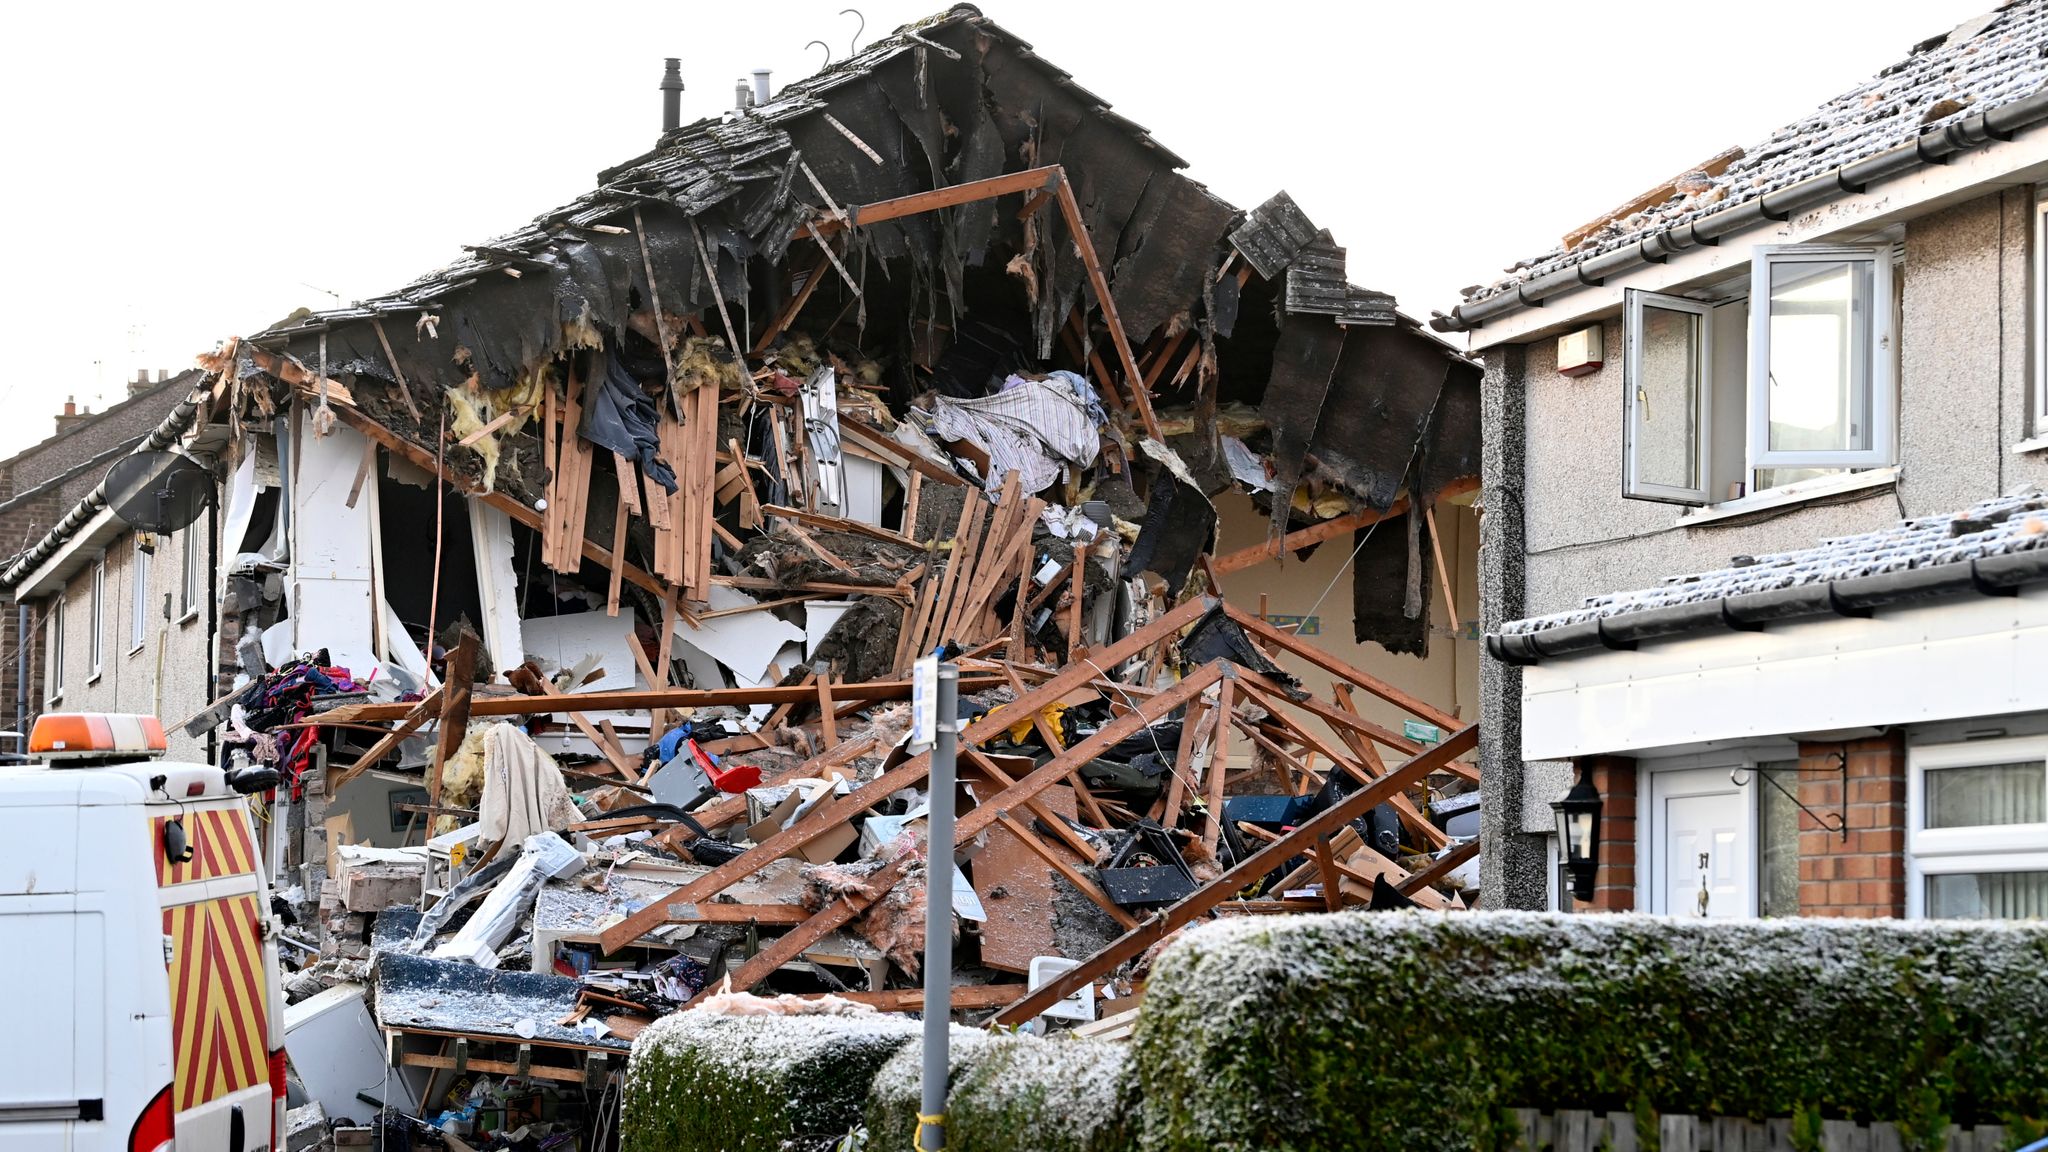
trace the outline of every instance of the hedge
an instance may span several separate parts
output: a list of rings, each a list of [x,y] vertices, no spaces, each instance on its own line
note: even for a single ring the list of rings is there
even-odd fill
[[[2014,1137],[2037,1132],[2048,1113],[2048,926],[1799,920],[1738,923],[1500,912],[1487,914],[1365,913],[1226,921],[1189,932],[1156,966],[1133,1043],[1143,1152],[1222,1149],[1500,1149],[1515,1140],[1506,1109],[1523,1106],[1632,1112],[1653,1150],[1656,1113],[1795,1118],[1795,1132],[1814,1133],[1821,1118],[1893,1121],[1913,1147],[1939,1147],[1948,1124],[2005,1123]]]
[[[1125,1118],[1133,1113],[1125,1044],[1070,1037],[1042,1038],[1030,1035],[971,1031],[955,1027],[949,1049],[949,1088],[946,1106],[948,1152],[1129,1152],[1133,1145]],[[868,1150],[912,1149],[921,1092],[921,1044],[913,1043],[896,1052],[876,1077],[867,1112]]]
[[[623,1108],[621,1152],[754,1152],[782,1147],[800,1152],[829,1149],[859,1123],[875,1072],[900,1048],[915,1041],[922,1024],[906,1018],[889,1016],[843,1018],[826,1016],[738,1017],[684,1011],[664,1018],[646,1028],[635,1041],[630,1058]]]

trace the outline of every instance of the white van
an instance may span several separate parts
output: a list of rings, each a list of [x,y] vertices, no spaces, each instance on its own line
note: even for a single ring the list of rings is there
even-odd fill
[[[282,1127],[286,1072],[276,945],[269,893],[246,800],[215,766],[159,761],[167,743],[155,717],[72,713],[41,716],[31,733],[30,764],[0,767],[0,983],[9,1004],[8,1042],[0,1046],[0,1152],[268,1152]]]

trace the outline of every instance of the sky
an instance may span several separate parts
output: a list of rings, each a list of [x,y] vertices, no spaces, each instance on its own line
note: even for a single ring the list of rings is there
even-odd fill
[[[322,309],[394,289],[593,187],[597,171],[643,153],[659,135],[662,57],[682,57],[686,121],[729,108],[735,79],[768,66],[777,85],[813,72],[830,52],[842,59],[861,24],[838,0],[771,0],[719,5],[648,0],[437,2],[98,4],[7,5],[0,40],[17,46],[0,76],[0,154],[8,157],[0,207],[11,227],[0,301],[18,357],[0,381],[0,457],[45,437],[67,396],[96,411],[122,397],[137,368],[180,370],[226,337],[258,331],[300,306]],[[1992,4],[1992,0],[1874,0],[1846,9],[1834,0],[1721,0],[1710,8],[1616,0],[1229,4],[982,0],[981,10],[1188,161],[1188,174],[1243,208],[1284,189],[1346,248],[1353,282],[1395,294],[1405,312],[1424,318],[1586,221],[1732,145],[1748,145]],[[938,9],[941,0],[862,0],[862,44]]]

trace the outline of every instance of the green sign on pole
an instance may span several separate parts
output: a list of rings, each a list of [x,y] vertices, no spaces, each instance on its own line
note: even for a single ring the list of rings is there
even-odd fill
[[[1404,720],[1403,725],[1403,736],[1423,744],[1432,745],[1439,743],[1442,738],[1441,729],[1435,725],[1413,720]]]

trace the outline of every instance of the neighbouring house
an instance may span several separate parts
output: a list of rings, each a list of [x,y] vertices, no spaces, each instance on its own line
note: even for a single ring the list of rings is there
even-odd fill
[[[138,372],[124,399],[98,413],[80,412],[68,401],[52,436],[0,464],[0,536],[10,549],[0,565],[0,633],[5,636],[8,659],[0,663],[0,691],[13,705],[7,726],[25,736],[37,715],[55,710],[145,713],[176,719],[205,705],[214,676],[211,521],[204,515],[177,532],[138,532],[110,508],[105,481],[111,468],[134,453],[159,451],[185,441],[196,423],[192,393],[205,377],[196,370],[178,374]],[[172,733],[173,755],[206,758],[207,739]]]
[[[2038,917],[2048,912],[2048,389],[2044,223],[2048,210],[2048,3],[2010,3],[1915,45],[1903,59],[1756,144],[1728,150],[1573,231],[1433,323],[1465,334],[1484,363],[1485,459],[1480,586],[1488,658],[1482,671],[1485,898],[1490,906],[1542,907],[1559,899],[1551,803],[1581,771],[1605,797],[1595,907],[1710,916],[1840,915]]]

